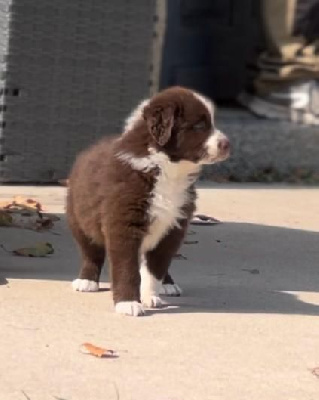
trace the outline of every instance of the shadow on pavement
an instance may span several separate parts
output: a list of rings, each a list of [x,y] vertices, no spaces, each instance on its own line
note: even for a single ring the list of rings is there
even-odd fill
[[[174,261],[171,272],[176,281],[184,290],[184,297],[167,299],[170,303],[177,306],[153,312],[163,313],[267,313],[290,314],[319,315],[319,233],[277,227],[238,223],[225,223],[213,226],[189,227],[193,234],[186,238],[191,242],[198,241],[198,243],[184,245],[180,252],[188,259]],[[77,276],[79,259],[76,247],[66,226],[63,214],[55,230],[58,235],[50,233],[41,234],[34,232],[9,228],[1,228],[1,242],[9,249],[26,246],[38,241],[51,241],[56,252],[48,258],[23,258],[15,257],[0,250],[0,285],[6,285],[6,279],[29,279],[70,281]],[[102,292],[100,296],[111,296]]]

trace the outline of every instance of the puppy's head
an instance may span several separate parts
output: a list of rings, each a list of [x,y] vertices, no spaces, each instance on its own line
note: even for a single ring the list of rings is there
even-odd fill
[[[230,151],[230,143],[226,136],[217,129],[214,122],[214,107],[211,101],[199,94],[191,90],[179,87],[172,87],[154,96],[144,108],[143,115],[148,130],[152,138],[153,144],[156,150],[165,152],[170,159],[176,162],[184,160],[199,164],[210,164],[222,161],[228,158]]]

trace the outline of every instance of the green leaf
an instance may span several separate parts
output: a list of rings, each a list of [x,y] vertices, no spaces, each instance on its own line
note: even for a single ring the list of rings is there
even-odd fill
[[[13,250],[13,254],[20,256],[29,257],[45,257],[50,254],[54,254],[54,249],[51,243],[45,242],[41,242],[36,244],[32,247],[21,248],[19,249]]]

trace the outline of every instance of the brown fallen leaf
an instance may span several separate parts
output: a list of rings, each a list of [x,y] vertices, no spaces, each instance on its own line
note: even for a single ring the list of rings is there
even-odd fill
[[[0,207],[4,209],[26,209],[32,211],[43,211],[42,204],[37,201],[33,199],[20,196],[16,196],[10,201],[4,201],[0,202]]]
[[[33,230],[37,231],[48,230],[54,226],[54,222],[59,220],[59,217],[52,214],[42,212],[42,205],[38,202],[32,199],[25,198],[17,196],[12,201],[8,202],[2,202],[0,209],[0,226],[9,226]]]
[[[6,226],[17,227],[27,229],[39,230],[38,229],[38,222],[41,221],[41,218],[37,212],[22,210],[4,210],[11,219],[11,224]]]
[[[12,203],[4,205],[1,209],[8,212],[18,212],[28,214],[26,213],[33,214],[39,214],[39,211],[31,207],[25,206],[27,205],[16,204],[12,202]]]
[[[54,254],[54,249],[51,243],[47,242],[41,242],[36,244],[32,247],[29,247],[17,249],[12,251],[12,253],[19,256],[30,257],[45,257],[50,254]]]
[[[15,196],[13,200],[16,204],[23,205],[34,209],[39,211],[43,211],[43,207],[42,207],[41,203],[31,198],[27,198],[20,196]]]
[[[117,353],[115,351],[96,346],[90,343],[83,343],[80,347],[80,351],[85,354],[93,355],[93,356],[101,358],[104,357],[113,358],[118,357]]]

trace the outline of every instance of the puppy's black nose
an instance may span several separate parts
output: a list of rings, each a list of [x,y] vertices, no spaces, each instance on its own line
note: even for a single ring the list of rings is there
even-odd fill
[[[218,148],[221,152],[225,153],[229,151],[230,149],[230,143],[228,139],[226,138],[222,138],[224,139],[220,139],[218,143]]]

